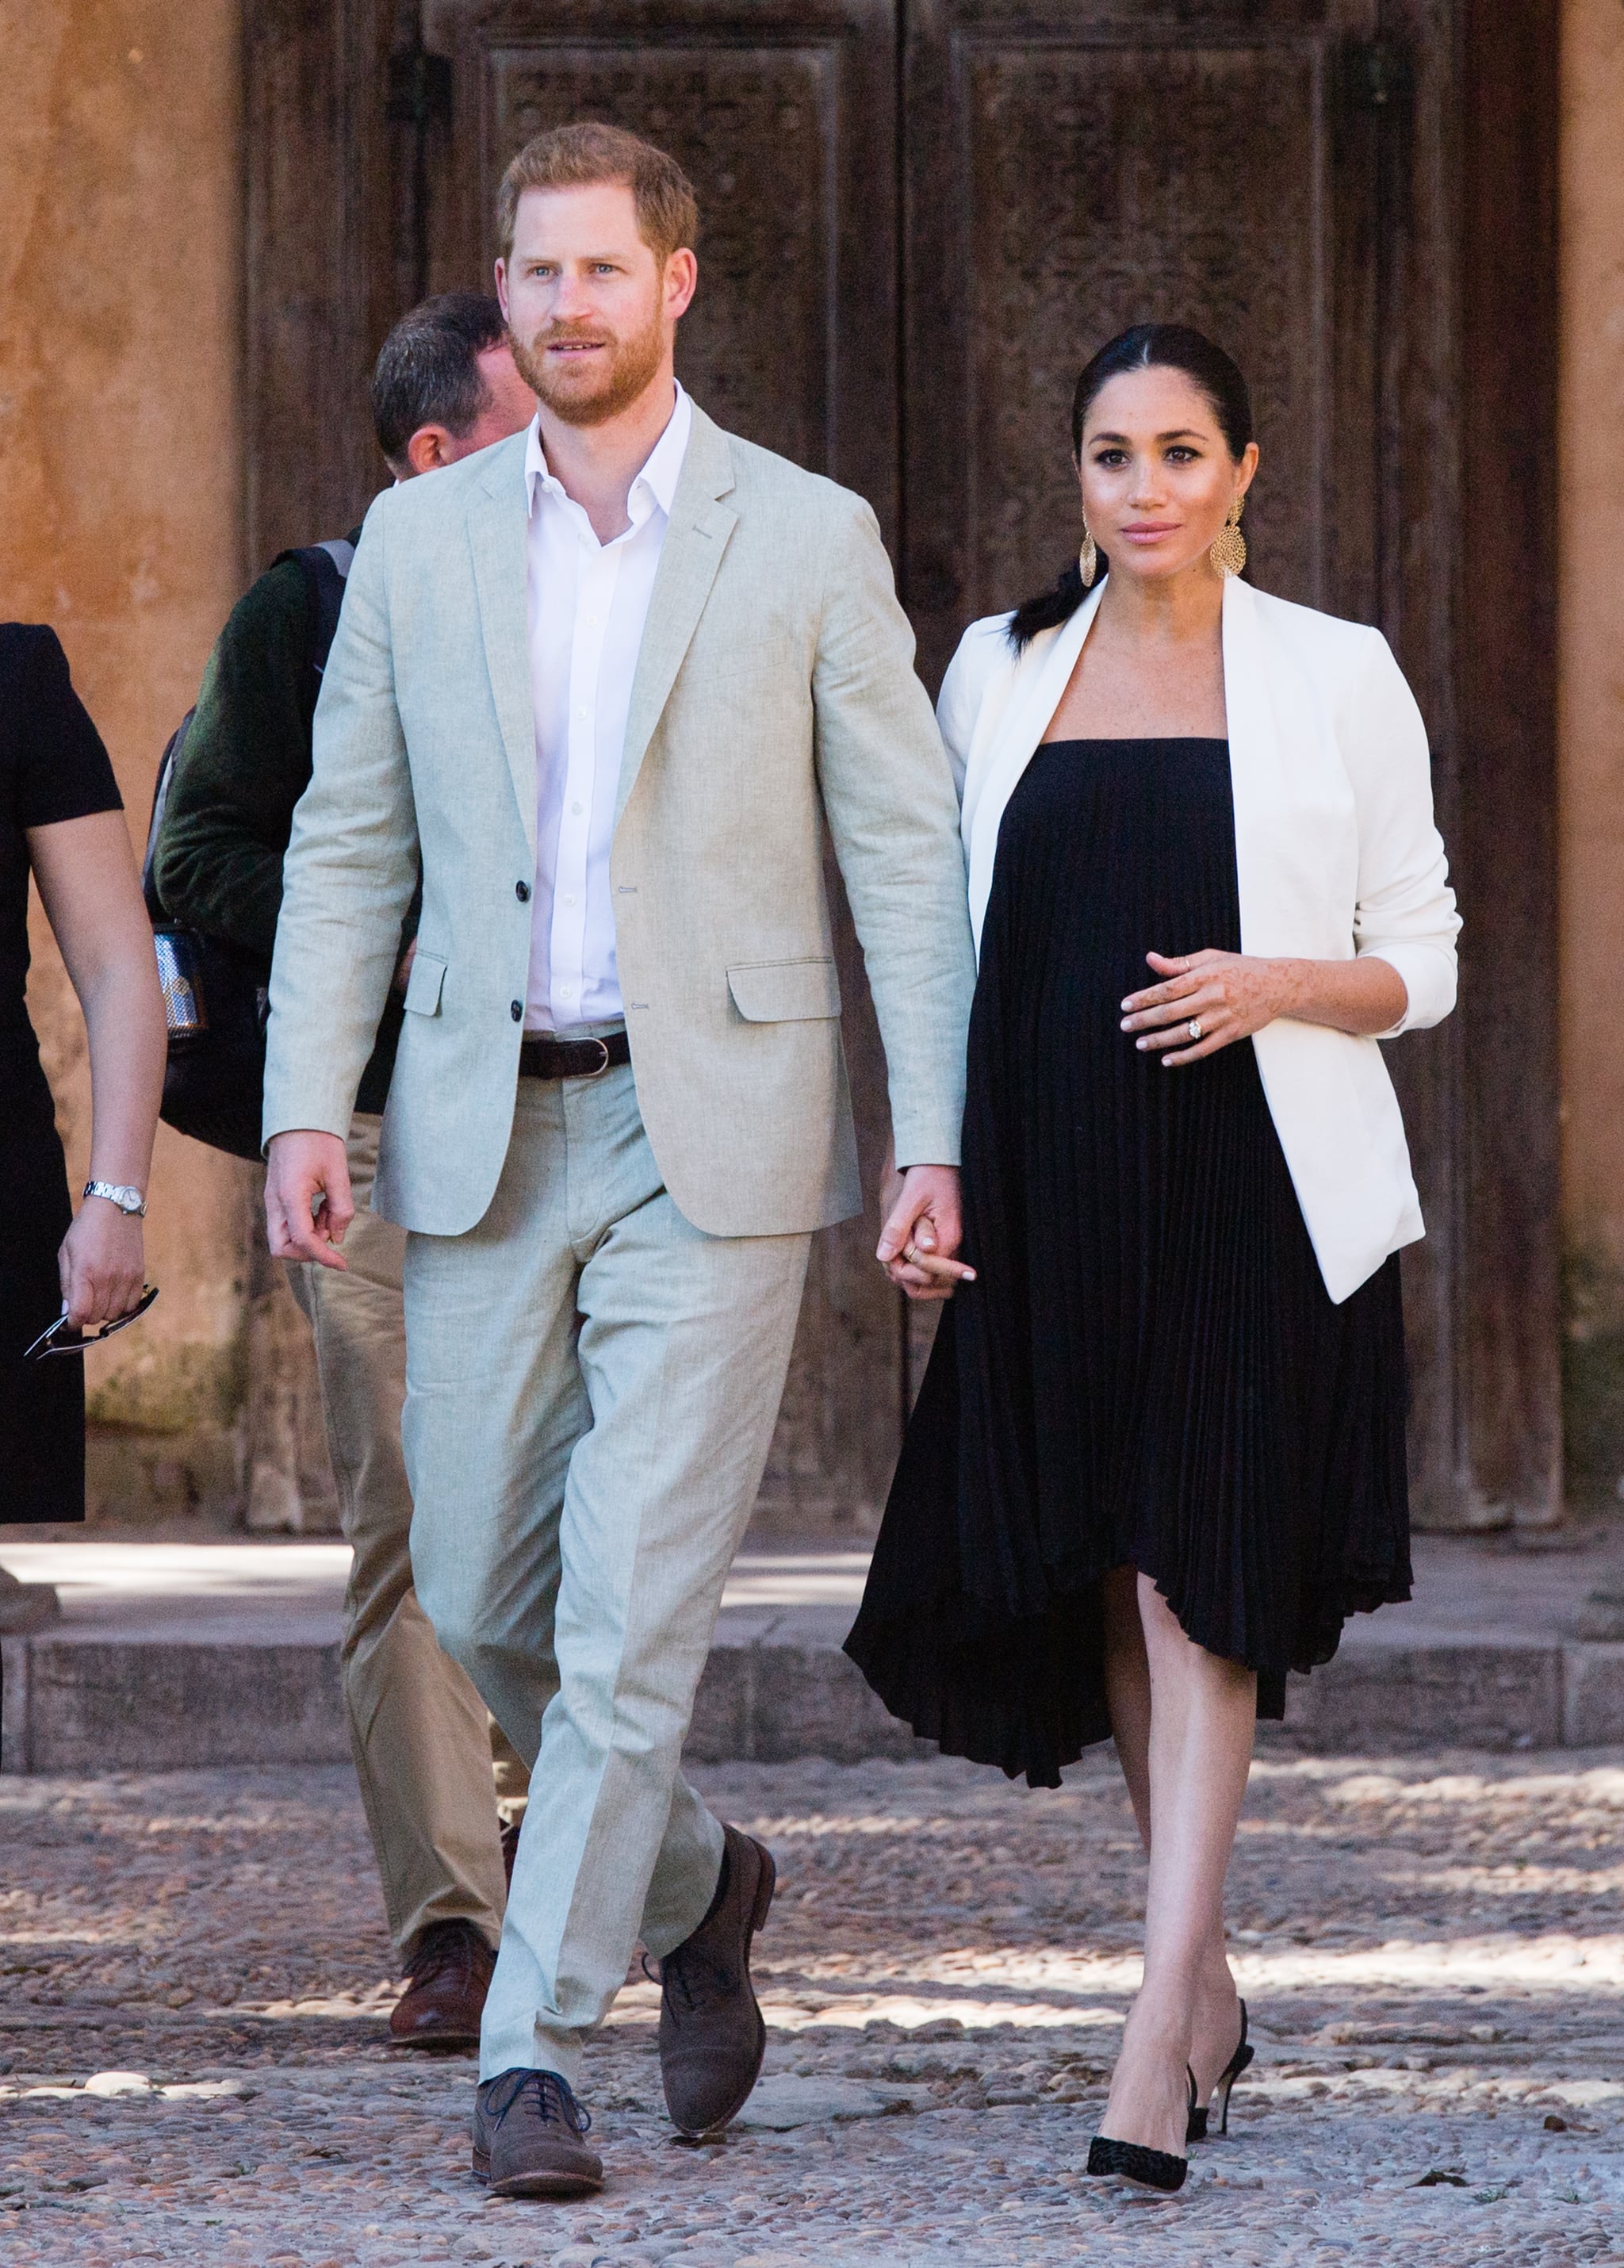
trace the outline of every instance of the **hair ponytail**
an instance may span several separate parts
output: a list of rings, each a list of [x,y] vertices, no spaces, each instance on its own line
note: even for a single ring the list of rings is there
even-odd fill
[[[1040,631],[1059,626],[1068,621],[1086,595],[1078,563],[1074,557],[1049,589],[1027,600],[1016,610],[1007,634],[1018,652]]]

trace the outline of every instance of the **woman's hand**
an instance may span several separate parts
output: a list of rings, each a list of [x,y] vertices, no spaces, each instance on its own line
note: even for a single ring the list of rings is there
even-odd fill
[[[59,1278],[70,1322],[77,1329],[99,1326],[127,1314],[140,1303],[144,1286],[143,1222],[138,1215],[127,1215],[107,1198],[86,1197],[59,1249]]]
[[[1283,1017],[1368,1037],[1389,1032],[1402,1022],[1409,1002],[1405,982],[1393,964],[1374,953],[1344,960],[1267,959],[1208,949],[1174,958],[1150,952],[1145,959],[1164,981],[1125,998],[1121,1027],[1143,1052],[1160,1050],[1164,1067],[1172,1067],[1201,1059]]]
[[[1283,1012],[1280,964],[1274,961],[1207,949],[1188,956],[1169,957],[1150,951],[1146,961],[1165,980],[1123,1000],[1122,1031],[1138,1035],[1135,1043],[1140,1051],[1163,1050],[1163,1063],[1168,1066],[1195,1061],[1263,1027]],[[1201,1025],[1199,1041],[1190,1035],[1192,1020]]]

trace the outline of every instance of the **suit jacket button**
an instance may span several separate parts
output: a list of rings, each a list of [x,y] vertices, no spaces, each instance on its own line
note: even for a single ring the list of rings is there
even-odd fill
[[[519,879],[516,883],[515,887],[516,896],[519,902],[524,903],[528,902],[532,895],[532,888],[530,883]]]
[[[510,1012],[511,1019],[517,1023],[522,1021],[523,1011],[523,1006],[521,1002],[516,999],[510,1003]]]

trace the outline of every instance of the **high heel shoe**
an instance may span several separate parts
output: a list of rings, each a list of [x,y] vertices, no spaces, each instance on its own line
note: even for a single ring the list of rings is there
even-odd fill
[[[1161,2194],[1176,2193],[1186,2182],[1188,2168],[1187,2158],[1130,2142],[1097,2134],[1091,2140],[1086,2171],[1091,2176],[1115,2176],[1135,2188]],[[1189,2088],[1188,2118],[1193,2124],[1195,2115],[1195,2080],[1187,2068]]]
[[[1244,1999],[1239,2003],[1241,2021],[1240,2037],[1237,2048],[1215,2085],[1220,2113],[1219,2133],[1227,2135],[1230,2099],[1233,2085],[1255,2059],[1255,2051],[1247,2043],[1247,2012]],[[1209,2139],[1208,2110],[1195,2102],[1195,2082],[1191,2073],[1192,2105],[1187,2135],[1187,2146]]]

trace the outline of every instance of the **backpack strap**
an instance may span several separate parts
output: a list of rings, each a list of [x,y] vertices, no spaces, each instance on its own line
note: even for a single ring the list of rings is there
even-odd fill
[[[307,652],[312,675],[305,681],[305,706],[307,721],[313,717],[322,676],[335,632],[355,546],[346,539],[333,539],[283,552],[272,564],[297,562],[305,579],[307,598]]]
[[[158,770],[141,876],[142,891],[153,925],[165,925],[168,918],[155,882],[156,850],[165,811],[176,760],[185,741],[195,713],[195,707],[187,711],[164,748]]]

